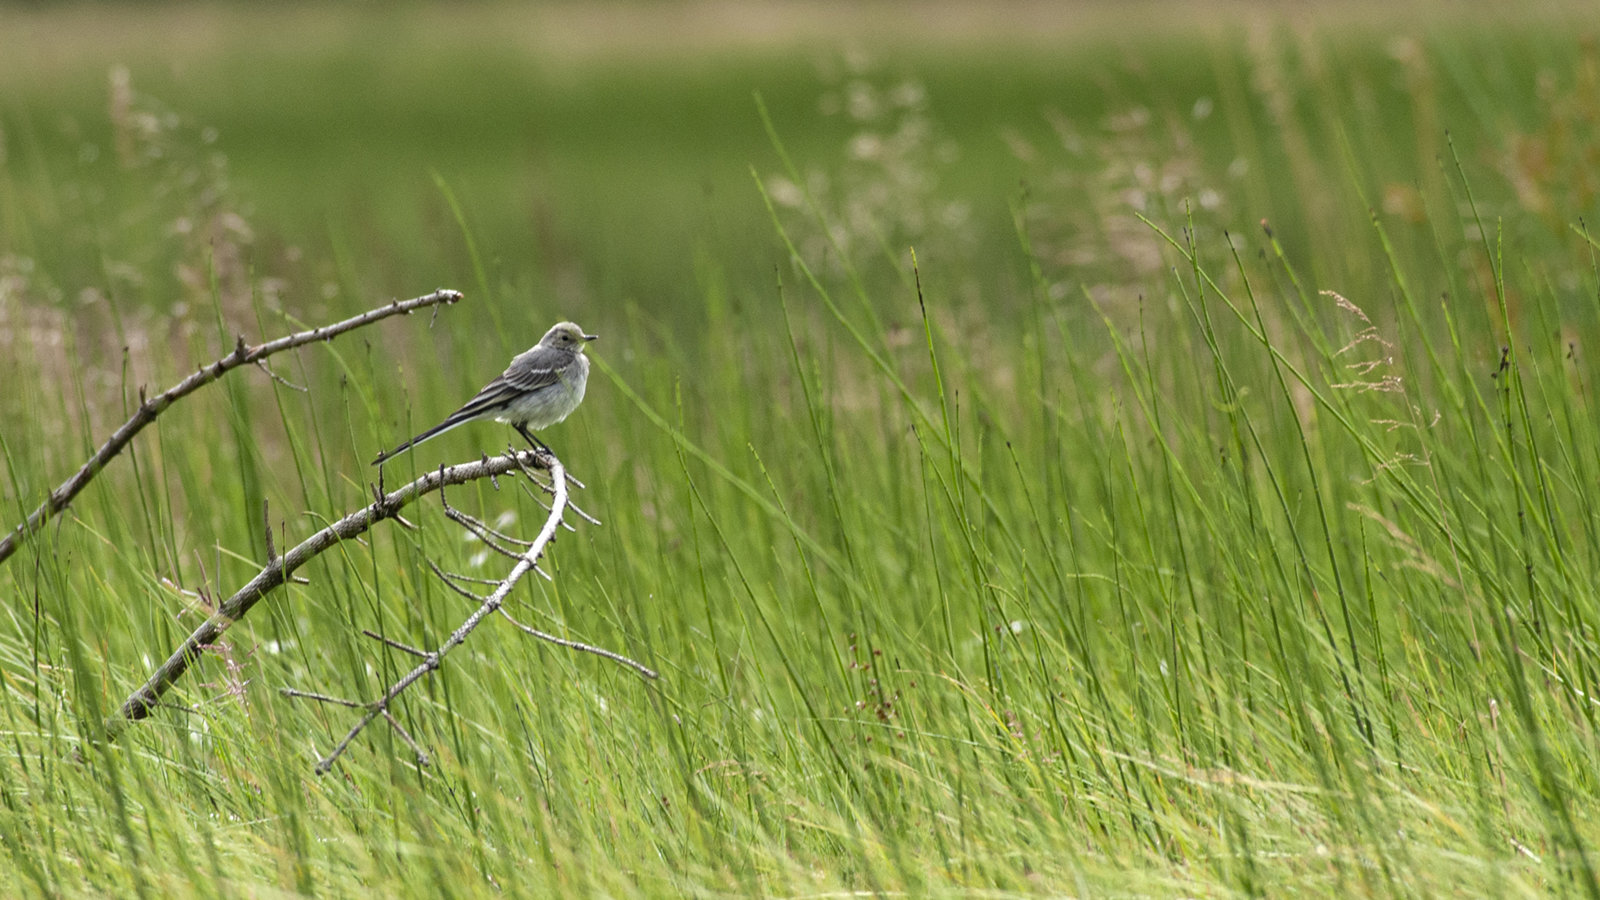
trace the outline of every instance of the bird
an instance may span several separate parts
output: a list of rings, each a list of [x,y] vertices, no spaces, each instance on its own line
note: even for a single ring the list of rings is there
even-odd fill
[[[531,432],[564,421],[583,401],[590,363],[584,351],[588,342],[596,340],[599,335],[586,333],[575,323],[563,321],[550,328],[535,346],[513,358],[503,373],[485,386],[471,399],[437,425],[376,458],[371,465],[377,466],[412,447],[468,421],[491,419],[512,425],[532,446],[549,451],[548,447]]]

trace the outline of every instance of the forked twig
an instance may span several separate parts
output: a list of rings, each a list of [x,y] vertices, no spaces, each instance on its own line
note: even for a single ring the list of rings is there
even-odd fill
[[[519,546],[525,549],[532,543],[505,534],[473,517],[446,505],[445,513],[448,518],[460,525],[481,542],[502,555],[512,559],[518,558],[521,551],[510,549],[507,544]]]
[[[424,495],[444,487],[483,478],[519,472],[524,465],[543,465],[543,460],[531,452],[514,458],[503,455],[449,467],[443,466],[388,494],[378,493],[373,502],[327,526],[265,566],[253,579],[217,606],[213,612],[149,678],[145,684],[126,699],[117,714],[107,722],[108,736],[115,737],[130,721],[145,718],[182,675],[218,637],[262,599],[293,576],[294,571],[339,542],[357,537],[382,520],[396,517],[400,510]]]
[[[280,688],[280,694],[285,697],[297,699],[307,699],[329,704],[358,709],[364,708],[367,704],[316,692],[303,691],[291,688]],[[389,711],[385,710],[381,713],[388,723],[413,751],[419,766],[430,766],[430,757],[412,736]]]
[[[537,562],[554,539],[562,523],[562,516],[568,504],[565,468],[555,456],[546,452],[540,455],[541,464],[548,467],[553,497],[550,513],[538,535],[527,546],[509,572],[488,595],[480,597],[457,586],[435,566],[444,581],[460,593],[478,600],[480,605],[436,650],[420,653],[412,648],[384,639],[384,643],[421,656],[421,662],[387,689],[378,699],[364,704],[365,712],[331,751],[316,764],[317,774],[326,774],[365,728],[380,716],[384,717],[413,749],[420,765],[427,765],[427,756],[391,715],[390,706],[407,689],[441,667],[443,659],[464,641],[489,616],[502,609],[505,600],[521,579],[536,568]],[[530,633],[563,646],[597,654],[629,666],[649,678],[656,678],[655,672],[621,655],[595,647],[554,637],[523,626]],[[303,692],[289,695],[319,699]]]
[[[460,292],[441,288],[428,295],[381,306],[337,323],[286,336],[250,347],[240,335],[232,352],[201,368],[161,393],[149,398],[141,387],[139,408],[81,467],[78,471],[50,493],[44,502],[0,541],[0,564],[12,556],[25,540],[38,531],[48,519],[66,508],[91,480],[147,426],[176,401],[216,380],[229,371],[240,366],[260,363],[272,355],[313,342],[326,340],[385,318],[440,304],[452,304],[463,298]]]
[[[590,524],[596,526],[602,526],[601,522],[574,503],[569,496],[568,501],[568,509]],[[537,477],[537,473],[530,471],[525,471],[530,481],[539,486],[542,491],[548,494],[552,492],[551,486]],[[548,511],[551,507],[523,485],[524,493]],[[567,479],[581,488],[587,487],[569,474]],[[576,530],[563,520],[563,527],[570,531]]]

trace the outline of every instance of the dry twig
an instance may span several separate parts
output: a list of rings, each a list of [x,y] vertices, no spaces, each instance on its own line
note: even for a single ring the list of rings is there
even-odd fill
[[[459,593],[479,601],[480,605],[436,650],[425,652],[369,631],[368,636],[422,660],[415,667],[392,685],[376,700],[362,704],[347,700],[286,688],[283,695],[362,708],[366,711],[345,736],[316,766],[317,774],[325,774],[368,725],[381,716],[390,724],[414,752],[419,765],[429,765],[428,756],[390,712],[391,705],[405,690],[441,667],[444,657],[463,642],[487,618],[497,611],[504,613],[503,603],[520,580],[537,567],[537,563],[563,524],[562,517],[568,506],[567,479],[563,465],[552,454],[540,453],[537,458],[550,473],[551,510],[541,530],[532,542],[516,541],[459,512],[451,518],[485,539],[466,519],[501,538],[526,547],[520,554],[510,554],[517,560],[510,571],[487,596],[479,597],[455,585],[441,569],[433,567],[443,580]],[[558,645],[596,654],[626,665],[648,678],[657,678],[656,672],[620,654],[589,645],[558,638],[518,624],[527,632]]]
[[[216,606],[215,610],[151,676],[146,683],[125,700],[118,715],[107,721],[108,736],[115,737],[130,721],[144,718],[209,645],[268,594],[292,577],[292,573],[316,556],[341,541],[356,537],[384,519],[397,518],[401,509],[426,494],[447,486],[483,478],[520,472],[527,465],[545,469],[555,460],[542,454],[524,451],[511,456],[499,456],[435,470],[388,494],[378,493],[373,502],[324,528],[269,563],[247,584]]]
[[[139,408],[74,474],[54,490],[44,502],[0,541],[0,564],[12,556],[24,541],[39,530],[49,518],[66,508],[108,462],[124,449],[136,435],[176,401],[221,377],[226,372],[243,365],[256,364],[277,353],[313,342],[329,340],[338,335],[394,315],[406,314],[418,309],[456,303],[463,296],[455,290],[440,289],[428,295],[381,306],[337,323],[290,335],[252,347],[240,336],[232,352],[194,372],[172,387],[149,399],[141,387]]]

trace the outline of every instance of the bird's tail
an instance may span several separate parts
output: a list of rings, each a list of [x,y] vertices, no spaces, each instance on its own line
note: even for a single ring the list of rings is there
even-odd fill
[[[380,465],[389,459],[421,443],[476,417],[464,409],[456,412],[434,427],[421,433],[391,450],[381,454],[373,460],[372,465],[376,466]]]

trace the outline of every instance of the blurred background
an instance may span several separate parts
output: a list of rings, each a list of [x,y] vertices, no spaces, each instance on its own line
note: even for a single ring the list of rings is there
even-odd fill
[[[472,306],[503,305],[529,330],[601,304],[659,311],[698,307],[706,277],[727,278],[734,298],[768,290],[780,252],[753,177],[778,176],[773,200],[797,208],[800,187],[818,194],[899,263],[914,242],[950,266],[1012,243],[1012,208],[1024,199],[1054,206],[1065,230],[1096,232],[1090,177],[1127,178],[1132,189],[1175,198],[1202,187],[1202,215],[1241,231],[1265,217],[1297,229],[1304,207],[1284,216],[1268,206],[1295,165],[1357,153],[1369,167],[1401,162],[1368,203],[1404,207],[1417,179],[1432,179],[1447,125],[1464,159],[1517,165],[1516,136],[1536,130],[1540,102],[1555,102],[1536,65],[1561,66],[1536,37],[1578,21],[1578,5],[1504,11],[1464,4],[1177,2],[1122,3],[872,4],[706,2],[682,4],[37,4],[4,6],[1,75],[9,216],[0,251],[31,259],[69,295],[91,287],[134,309],[171,303],[207,289],[205,248],[213,246],[225,288],[246,268],[303,313],[335,290],[371,296],[415,294],[438,283],[489,291]],[[1455,29],[1447,79],[1426,71],[1418,29]],[[1273,146],[1258,158],[1245,142],[1286,117],[1304,122],[1304,147]],[[758,96],[799,171],[817,184],[792,186],[758,113]],[[1529,102],[1490,111],[1477,95],[1481,89],[1515,91]],[[1135,171],[1161,148],[1184,156],[1157,173]],[[1302,76],[1322,85],[1321,97],[1273,86]],[[1336,134],[1327,126],[1347,107],[1363,116]],[[163,231],[169,247],[117,245]],[[692,333],[694,316],[661,315],[663,322]],[[40,223],[68,225],[39,246]],[[172,256],[148,268],[142,255]]]
[[[1366,119],[1342,138],[1310,129],[1305,152],[1337,157],[1337,141],[1401,146],[1430,162],[1451,124],[1466,156],[1509,154],[1511,134],[1535,128],[1536,71],[1517,65],[1530,30],[1563,29],[1577,9],[1506,13],[1464,4],[1176,2],[1127,3],[871,4],[706,2],[682,4],[30,4],[4,7],[3,115],[10,215],[0,248],[59,274],[60,289],[74,294],[100,268],[100,289],[135,307],[176,301],[175,270],[205,268],[196,254],[151,270],[103,244],[131,217],[170,233],[173,254],[221,240],[226,259],[251,269],[303,310],[329,291],[412,295],[437,283],[489,289],[479,301],[527,311],[527,329],[600,303],[663,310],[697,306],[709,265],[742,291],[766,289],[779,252],[752,177],[784,174],[756,107],[759,96],[800,171],[823,179],[833,204],[849,198],[896,255],[912,243],[957,242],[945,252],[1011,243],[1012,208],[1023,195],[1069,209],[1092,201],[1070,186],[1145,147],[1101,151],[1095,139],[1109,129],[1125,142],[1183,142],[1189,170],[1161,176],[1211,179],[1208,214],[1240,212],[1228,225],[1252,227],[1282,158],[1251,159],[1238,128],[1265,100],[1263,78],[1352,76],[1324,97],[1299,97],[1266,114],[1302,117],[1314,129],[1340,107],[1358,107]],[[1466,30],[1494,49],[1482,66],[1469,48],[1450,61],[1464,81],[1431,78],[1454,122],[1419,120],[1406,95],[1422,74],[1416,26]],[[1527,95],[1528,105],[1494,111],[1491,123],[1470,94],[1484,81]],[[38,247],[18,209],[76,224]],[[203,209],[180,208],[179,187],[161,179],[204,180]],[[448,197],[455,196],[488,280],[480,286]],[[881,171],[892,176],[869,197],[850,194]],[[140,284],[116,273],[123,261],[141,270]],[[94,190],[51,191],[86,177]],[[206,279],[190,271],[190,289],[204,292]],[[692,331],[693,317],[662,316]]]
[[[0,252],[12,272],[104,354],[132,348],[116,380],[160,381],[129,321],[172,312],[209,322],[213,282],[230,332],[252,324],[251,290],[307,322],[371,301],[451,285],[472,295],[456,326],[494,342],[492,356],[510,356],[561,317],[594,324],[631,309],[692,349],[707,333],[707,302],[764,303],[788,254],[773,232],[757,178],[811,257],[850,256],[858,278],[903,284],[910,246],[998,315],[1031,303],[1026,263],[1015,253],[1017,215],[1033,223],[1056,299],[1091,289],[1124,293],[1128,276],[1160,270],[1159,242],[1127,212],[1192,212],[1202,223],[1243,233],[1270,219],[1301,260],[1313,236],[1365,232],[1365,209],[1379,207],[1417,221],[1439,180],[1447,128],[1461,158],[1497,172],[1481,193],[1551,205],[1540,178],[1592,180],[1571,132],[1543,141],[1543,110],[1583,102],[1554,72],[1570,71],[1578,43],[1549,46],[1543,35],[1584,31],[1582,4],[1499,10],[1491,5],[1237,2],[836,4],[707,2],[679,4],[29,4],[0,7],[0,129],[5,157]],[[1319,180],[1321,167],[1363,169],[1369,195]],[[832,234],[809,226],[808,197],[833,217]],[[881,313],[898,322],[910,308],[891,301]],[[487,360],[456,387],[482,382]]]

